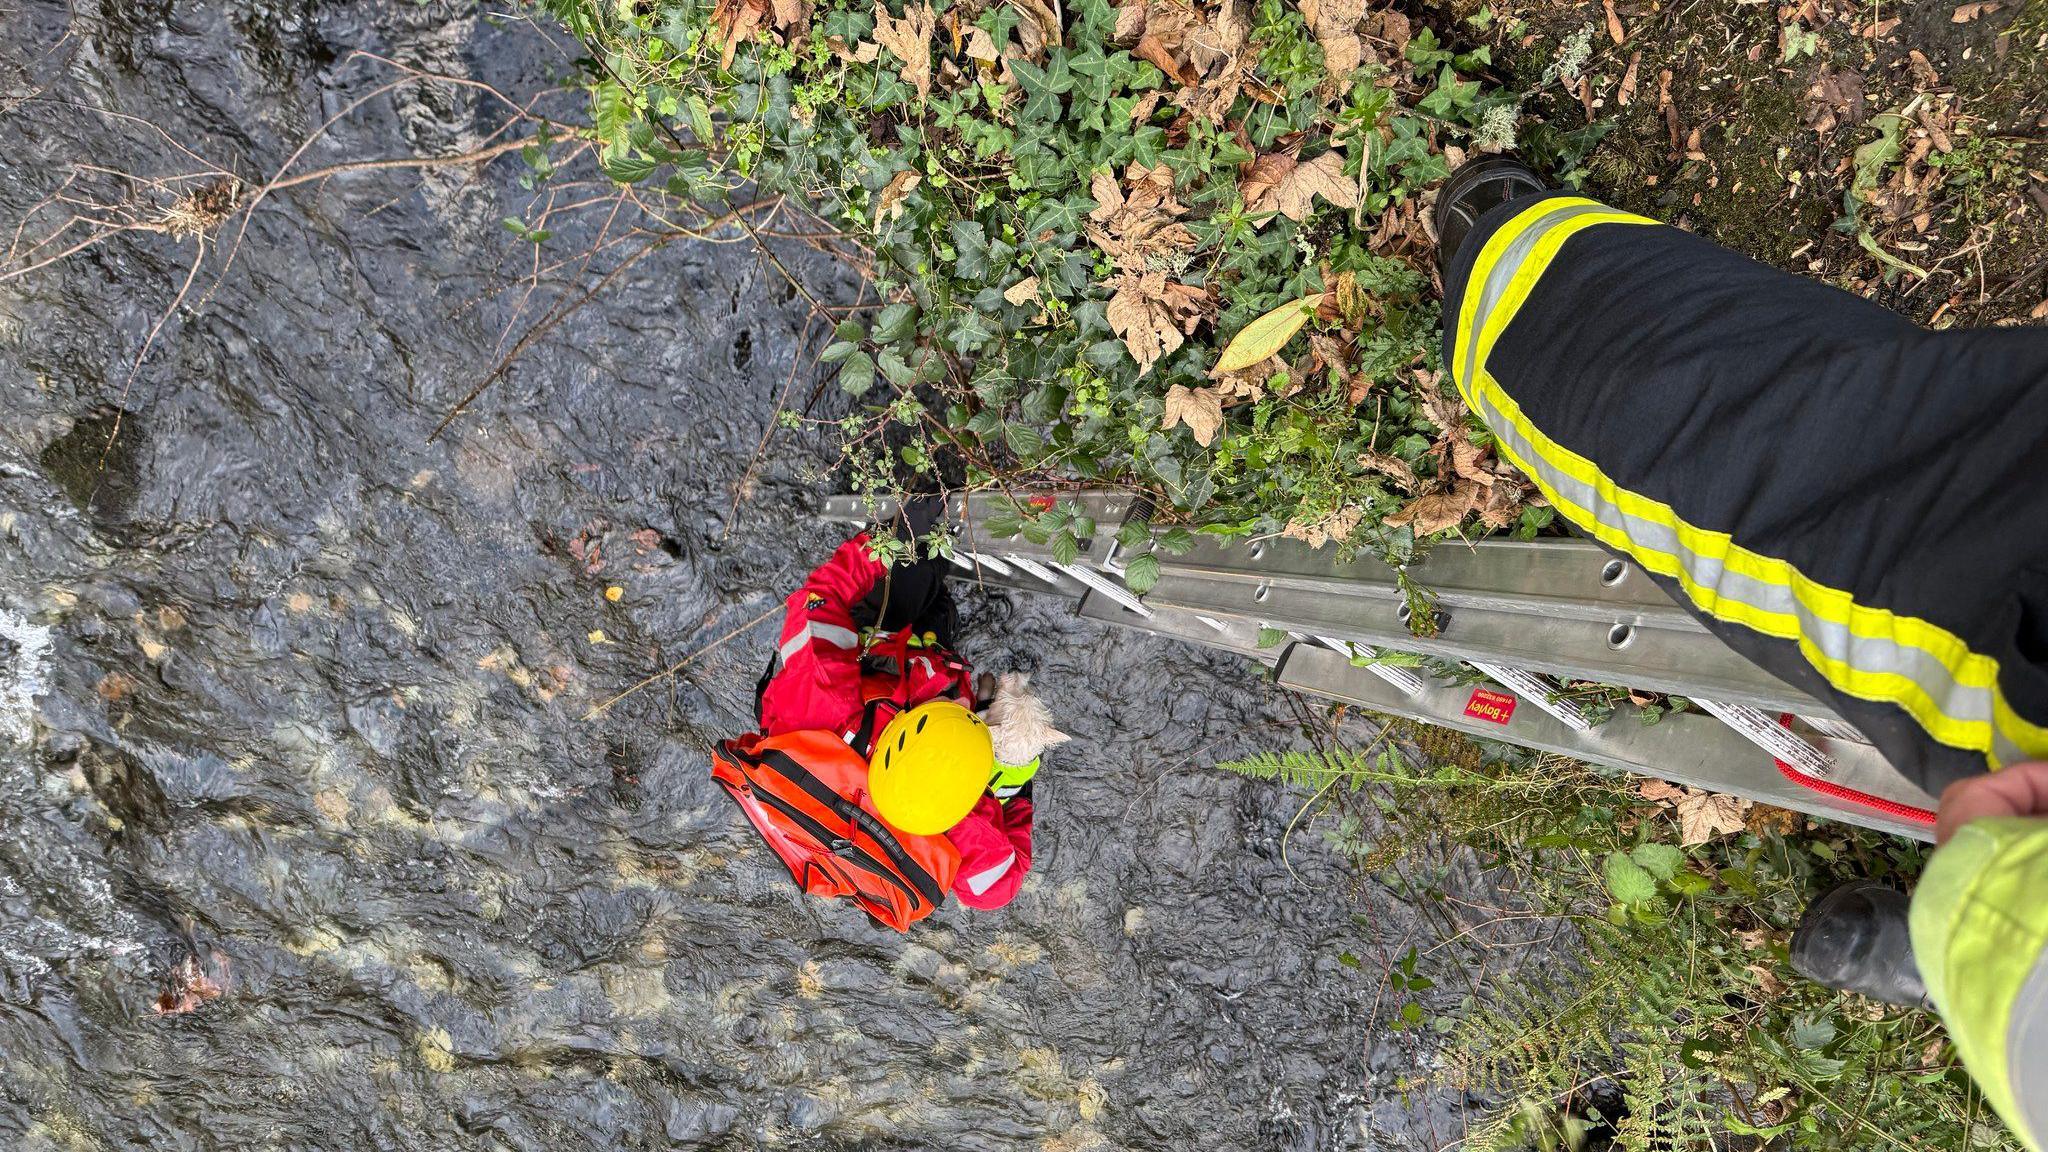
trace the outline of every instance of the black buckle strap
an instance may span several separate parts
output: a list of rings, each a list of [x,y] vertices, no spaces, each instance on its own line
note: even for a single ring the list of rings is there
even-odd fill
[[[772,749],[758,755],[734,751],[742,758],[772,769],[831,810],[853,829],[866,836],[880,849],[894,867],[932,905],[943,902],[944,895],[933,876],[908,855],[894,835],[880,820],[848,799],[835,792],[813,773],[783,751]],[[854,850],[863,852],[856,843]]]

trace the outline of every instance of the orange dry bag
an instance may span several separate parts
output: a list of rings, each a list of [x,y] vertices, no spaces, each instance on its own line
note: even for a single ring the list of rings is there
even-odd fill
[[[942,835],[916,836],[891,829],[876,813],[867,794],[868,763],[835,734],[823,731],[802,731],[764,738],[753,734],[721,743],[714,752],[712,771],[807,894],[850,898],[878,921],[900,931],[931,913],[950,889],[959,864],[958,850]]]

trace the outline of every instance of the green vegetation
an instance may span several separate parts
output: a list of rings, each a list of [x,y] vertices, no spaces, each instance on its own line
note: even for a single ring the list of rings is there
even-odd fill
[[[1604,773],[1567,760],[1480,747],[1454,734],[1418,728],[1400,746],[1254,757],[1224,768],[1311,789],[1331,807],[1328,836],[1378,879],[1426,908],[1443,900],[1430,878],[1452,854],[1471,852],[1498,870],[1513,903],[1464,920],[1496,918],[1504,937],[1518,941],[1576,937],[1549,967],[1526,963],[1433,1018],[1417,998],[1414,952],[1387,977],[1408,1023],[1442,1035],[1452,1081],[1506,1102],[1470,1141],[1474,1148],[1580,1148],[1597,1135],[1627,1149],[2015,1148],[1983,1103],[1931,1013],[1893,1008],[1808,983],[1788,966],[1788,936],[1807,900],[1841,879],[1864,875],[1909,882],[1923,863],[1921,846],[1832,823],[1809,827],[1792,813]],[[1445,918],[1445,941],[1423,951],[1422,978],[1448,988],[1498,955]]]
[[[1162,519],[1221,534],[1275,532],[1406,556],[1418,538],[1474,526],[1533,534],[1551,519],[1492,458],[1440,371],[1431,245],[1418,195],[1446,175],[1458,149],[1513,143],[1516,97],[1473,79],[1491,61],[1486,47],[1462,53],[1401,15],[1344,6],[1234,0],[1214,7],[1076,0],[1062,11],[1039,0],[879,7],[867,0],[631,4],[549,0],[546,6],[591,49],[590,103],[604,171],[644,195],[723,205],[745,187],[816,214],[880,295],[880,303],[840,321],[824,354],[844,391],[869,402],[836,422],[856,490],[883,494],[935,479],[970,490],[1029,481],[1118,485],[1148,494]],[[1220,349],[1253,319],[1298,301],[1309,322],[1280,352],[1232,372],[1217,371]],[[1022,507],[1018,526],[1054,538],[1075,528],[1059,513]]]

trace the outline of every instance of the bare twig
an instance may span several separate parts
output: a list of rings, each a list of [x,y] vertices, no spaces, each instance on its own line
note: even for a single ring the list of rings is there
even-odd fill
[[[757,616],[689,654],[663,670],[651,675],[590,709],[581,719],[586,722],[595,719],[626,698],[680,671],[687,666],[765,621],[782,609],[782,604],[778,602],[772,604]]]

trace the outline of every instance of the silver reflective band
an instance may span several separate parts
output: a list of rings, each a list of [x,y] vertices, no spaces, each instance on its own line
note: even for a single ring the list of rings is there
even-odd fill
[[[1894,674],[1918,686],[1940,714],[1954,721],[1985,724],[1991,733],[1992,752],[2000,764],[2026,758],[1994,722],[1992,689],[1962,684],[1940,659],[1924,649],[1887,638],[1856,635],[1845,625],[1817,616],[1786,586],[1768,583],[1725,568],[1722,559],[1692,551],[1674,528],[1629,513],[1603,497],[1597,488],[1554,467],[1475,383],[1489,372],[1477,359],[1480,334],[1512,284],[1521,265],[1545,236],[1579,216],[1615,211],[1602,206],[1579,204],[1553,210],[1508,244],[1481,287],[1473,325],[1465,335],[1457,382],[1463,395],[1511,456],[1545,487],[1627,541],[1631,552],[1653,551],[1674,558],[1692,584],[1715,597],[1796,621],[1798,635],[1826,658],[1862,674]]]
[[[2034,1148],[2048,1148],[2048,951],[2044,951],[2014,1002],[2007,1049],[2009,1083],[2018,1116],[2013,1119],[2027,1129],[2020,1137]]]
[[[984,894],[990,887],[1004,876],[1015,862],[1016,857],[1014,850],[998,864],[967,878],[965,882],[970,892],[978,896]]]
[[[810,641],[814,639],[842,649],[852,649],[858,646],[859,638],[852,630],[839,626],[814,622],[808,622],[780,646],[779,652],[785,664],[805,648]]]

